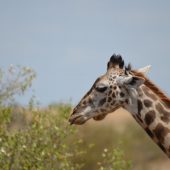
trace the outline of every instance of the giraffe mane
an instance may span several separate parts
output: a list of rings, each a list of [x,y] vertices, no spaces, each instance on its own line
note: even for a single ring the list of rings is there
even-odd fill
[[[144,84],[156,94],[157,94],[160,99],[169,107],[170,107],[170,98],[167,97],[164,92],[163,92],[152,82],[142,73],[139,72],[135,70],[131,70],[131,73],[135,75],[136,76],[144,78],[145,80]]]

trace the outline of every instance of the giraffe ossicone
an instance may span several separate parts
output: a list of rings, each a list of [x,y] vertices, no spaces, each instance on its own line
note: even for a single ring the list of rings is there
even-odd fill
[[[107,114],[111,113],[121,107],[125,109],[130,112],[135,119],[146,132],[170,158],[170,99],[156,86],[143,74],[147,74],[151,66],[147,66],[143,68],[136,70],[131,69],[131,66],[125,67],[124,65],[124,61],[120,55],[115,55],[114,53],[111,57],[107,65],[107,72],[96,80],[91,88],[85,95],[81,100],[78,105],[74,108],[69,120],[70,124],[83,124],[87,121],[92,118],[97,121],[104,119]]]
[[[137,71],[141,73],[146,74],[150,71],[151,67],[151,65],[147,65],[149,66],[146,66],[137,70]]]

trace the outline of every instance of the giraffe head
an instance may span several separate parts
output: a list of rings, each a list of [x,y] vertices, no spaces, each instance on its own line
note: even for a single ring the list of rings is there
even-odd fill
[[[91,118],[95,119],[96,120],[101,120],[109,113],[113,112],[119,108],[119,107],[123,107],[125,105],[129,104],[130,100],[129,101],[130,95],[131,94],[135,94],[135,90],[141,85],[144,83],[144,79],[140,77],[134,76],[130,71],[130,64],[129,66],[124,68],[124,62],[121,56],[119,55],[115,55],[115,54],[111,56],[110,60],[107,65],[107,72],[96,80],[91,88],[74,109],[69,120],[71,124],[82,124],[84,123]],[[144,71],[146,72],[148,68],[146,66],[145,69],[140,71]]]

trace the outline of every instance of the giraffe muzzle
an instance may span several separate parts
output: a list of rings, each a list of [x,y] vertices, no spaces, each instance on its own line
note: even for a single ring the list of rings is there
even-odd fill
[[[88,120],[93,117],[93,114],[91,114],[92,108],[90,106],[84,107],[80,107],[78,104],[78,106],[74,108],[72,113],[69,119],[70,124],[74,124],[79,125],[83,124]]]
[[[85,118],[85,117],[81,115],[72,115],[69,119],[70,125],[74,124],[79,125],[83,124],[88,120],[86,119]]]

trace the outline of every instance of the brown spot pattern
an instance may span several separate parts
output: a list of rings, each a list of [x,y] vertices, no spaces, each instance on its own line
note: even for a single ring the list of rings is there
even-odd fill
[[[108,96],[110,96],[112,94],[112,90],[111,90],[108,92]]]
[[[121,97],[124,97],[125,95],[122,91],[120,94]]]
[[[141,77],[145,79],[145,82],[144,83],[146,88],[150,90],[154,93],[157,95],[155,96],[158,96],[163,102],[167,103],[167,106],[170,106],[170,98],[167,97],[158,87],[154,84],[146,77],[145,76],[144,74],[137,72],[133,70],[132,73],[137,76]]]
[[[114,88],[115,91],[117,88],[117,86],[112,87]]]
[[[127,98],[125,101],[126,104],[129,104],[129,100]]]
[[[85,104],[87,103],[85,99],[82,104],[85,105],[87,105]]]
[[[165,136],[169,133],[170,133],[170,129],[169,129],[165,127],[160,123],[159,123],[153,131],[155,135],[161,144],[162,142],[163,144]]]
[[[91,104],[93,102],[91,97],[88,98],[88,103]]]
[[[147,99],[144,100],[144,105],[149,108],[150,107],[152,106],[152,101],[151,101]]]
[[[169,123],[170,119],[170,112],[167,112],[159,102],[156,106],[157,111],[159,112],[161,116],[161,120],[167,123]]]
[[[154,118],[155,120],[156,115],[154,110],[149,111],[147,114],[146,112],[145,119],[144,117],[146,124],[149,126],[152,122],[153,124]]]
[[[114,98],[116,97],[116,96],[114,92],[112,94],[113,99]]]
[[[108,97],[108,102],[111,102],[112,100],[112,98],[110,97]]]
[[[106,102],[106,98],[104,98],[99,101],[99,105],[97,106],[101,106]]]
[[[166,115],[162,116],[161,115],[161,120],[167,123],[169,123],[169,116],[164,116]]]

